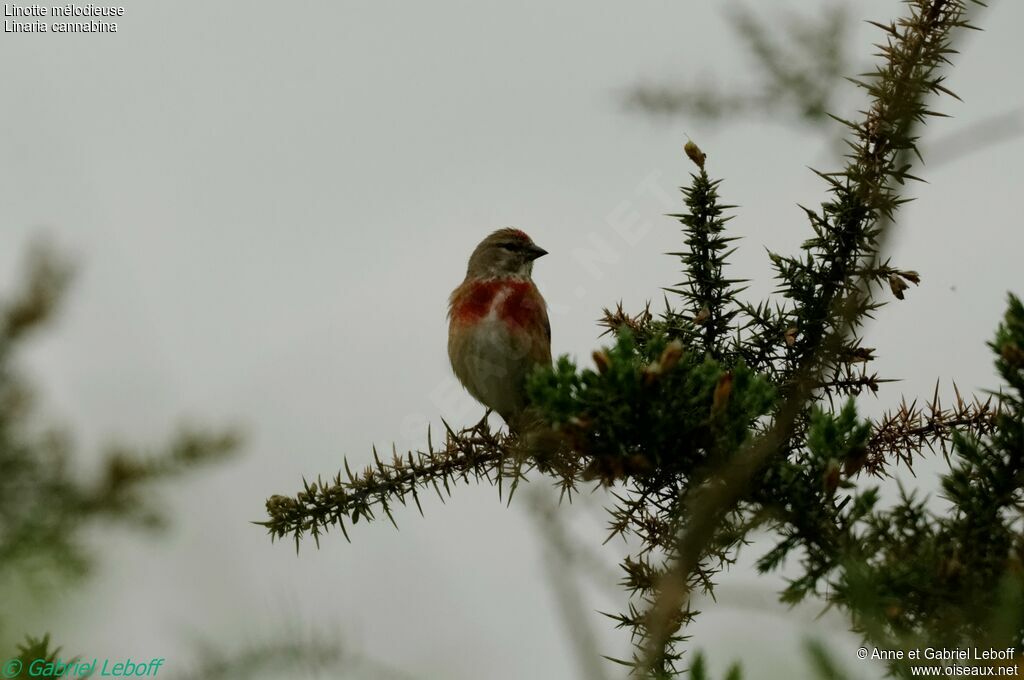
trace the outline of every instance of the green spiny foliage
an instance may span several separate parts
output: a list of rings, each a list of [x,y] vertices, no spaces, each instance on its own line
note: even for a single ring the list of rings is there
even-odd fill
[[[835,550],[844,529],[864,514],[866,508],[856,502],[850,506],[848,497],[837,497],[837,491],[854,487],[849,478],[854,464],[863,458],[871,426],[858,421],[854,404],[851,399],[837,415],[816,407],[812,408],[806,446],[794,452],[791,456],[777,459],[765,472],[755,496],[780,539],[775,547],[759,559],[757,567],[763,573],[774,571],[797,547],[804,548],[809,540]],[[782,601],[789,603],[799,602],[810,594],[819,595],[818,582],[833,566],[827,549],[819,552],[806,549],[801,558],[804,575],[792,581],[781,596]]]
[[[593,370],[563,356],[551,370],[532,375],[527,386],[540,421],[533,441],[495,433],[484,423],[458,431],[447,428],[445,444],[383,461],[377,456],[366,471],[307,484],[296,497],[272,496],[265,525],[273,538],[313,536],[382,511],[393,521],[391,507],[431,485],[443,499],[455,481],[473,479],[514,486],[532,469],[553,477],[570,495],[581,482],[597,479],[612,490],[610,534],[632,537],[636,551],[624,557],[622,586],[631,598],[623,612],[609,616],[633,635],[632,658],[617,660],[640,677],[667,678],[679,675],[693,592],[713,592],[716,575],[731,563],[753,529],[770,530],[779,540],[757,563],[762,572],[775,571],[788,558],[798,559],[801,570],[780,596],[786,603],[814,597],[846,611],[854,629],[881,647],[906,649],[913,642],[1003,641],[1021,648],[1021,490],[1021,315],[1015,299],[996,340],[1000,371],[1017,395],[1003,396],[997,408],[977,400],[944,410],[936,396],[926,410],[906,403],[877,423],[858,419],[854,397],[887,382],[866,369],[876,354],[860,337],[861,326],[883,302],[873,295],[879,287],[901,300],[918,273],[893,267],[882,255],[917,150],[918,128],[937,113],[928,108],[930,97],[950,93],[943,84],[954,37],[968,27],[966,1],[909,0],[907,16],[890,24],[876,24],[886,35],[877,69],[856,83],[869,95],[862,120],[845,124],[850,152],[842,170],[820,174],[829,193],[817,209],[804,209],[812,233],[796,256],[770,255],[778,284],[777,297],[753,305],[739,299],[741,281],[726,276],[731,245],[717,182],[705,170],[705,155],[691,143],[686,152],[699,168],[684,191],[684,249],[674,254],[683,265],[684,281],[666,289],[675,296],[660,317],[607,310],[602,323],[615,335],[612,345],[593,353]],[[909,465],[924,448],[939,448],[956,462],[942,483],[951,511],[938,514],[910,492],[891,508],[881,508],[879,489],[860,484],[861,472],[885,477],[894,463]],[[826,655],[812,653],[812,663],[822,677],[841,677]],[[707,677],[700,656],[691,665],[692,677]]]
[[[664,480],[714,464],[720,464],[748,438],[752,422],[768,412],[774,400],[774,388],[740,361],[730,367],[708,356],[686,351],[678,340],[669,341],[665,335],[650,338],[640,347],[627,328],[619,332],[615,346],[595,353],[596,370],[580,369],[567,357],[560,357],[553,371],[536,373],[528,383],[530,398],[550,423],[564,433],[572,449],[591,462],[584,475],[610,483],[627,476]]]
[[[687,212],[674,215],[684,226],[686,251],[669,253],[679,258],[686,279],[667,290],[680,296],[688,314],[667,309],[664,315],[666,330],[671,337],[680,339],[688,346],[701,348],[704,352],[718,359],[730,353],[726,341],[734,341],[736,331],[734,320],[739,311],[735,296],[742,291],[732,285],[741,282],[727,279],[723,273],[727,259],[733,251],[729,244],[737,238],[725,236],[725,226],[732,217],[723,217],[723,212],[735,206],[719,205],[718,190],[721,180],[712,181],[704,168],[704,157],[694,150],[700,169],[699,175],[692,175],[692,185],[683,188]]]
[[[620,480],[625,484],[611,523],[612,534],[639,536],[643,549],[623,560],[624,586],[638,601],[625,612],[612,617],[620,627],[630,628],[639,650],[652,645],[645,612],[657,599],[666,563],[679,554],[674,539],[687,525],[685,507],[692,491],[701,487],[715,469],[730,465],[732,457],[749,441],[757,422],[776,407],[776,390],[767,378],[752,370],[734,348],[738,333],[735,282],[724,275],[731,239],[724,234],[726,206],[719,204],[718,183],[710,179],[704,167],[704,155],[690,142],[686,151],[701,170],[683,190],[687,212],[675,216],[684,226],[686,251],[670,254],[680,259],[685,272],[693,270],[689,281],[668,290],[679,297],[686,311],[676,311],[666,299],[666,310],[659,320],[645,313],[635,318],[607,312],[604,324],[616,335],[616,345],[593,353],[596,370],[580,369],[567,357],[560,358],[552,372],[538,372],[527,382],[530,399],[548,424],[562,436],[574,459],[583,461],[582,479],[599,479],[610,485]],[[743,518],[726,519],[706,561],[689,579],[688,587],[710,591],[714,574],[732,560],[732,551],[744,536]],[[660,653],[659,672],[669,672],[679,655],[667,648]],[[689,610],[679,612],[670,627],[679,630],[695,614]],[[640,655],[619,662],[635,668],[644,662]],[[672,642],[684,639],[672,633]]]
[[[1001,395],[993,433],[980,439],[965,431],[953,433],[954,455],[941,481],[942,495],[950,507],[938,514],[909,494],[892,509],[874,511],[862,522],[867,526],[857,534],[857,551],[847,551],[856,560],[842,566],[842,576],[834,582],[836,600],[851,608],[856,626],[870,638],[950,647],[968,646],[1024,649],[1024,378],[1024,311],[1018,298],[1011,295],[1008,310],[991,346],[996,354],[996,367],[1009,389]]]
[[[46,634],[41,639],[27,636],[24,642],[18,645],[16,658],[19,663],[17,667],[19,672],[13,678],[26,679],[32,677],[51,679],[66,677],[66,673],[62,671],[58,672],[55,668],[61,649],[60,647],[51,647],[50,635]],[[39,660],[43,662],[41,671],[33,671],[33,664]]]
[[[929,509],[928,500],[906,491],[894,506],[880,509],[878,487],[859,489],[841,477],[841,468],[862,461],[870,424],[857,420],[851,401],[837,415],[815,410],[809,430],[807,454],[799,464],[776,466],[766,478],[765,507],[771,507],[770,499],[787,498],[788,507],[774,506],[781,541],[758,562],[762,572],[773,571],[791,552],[800,552],[803,575],[791,582],[782,599],[793,603],[811,595],[825,598],[849,612],[853,628],[881,648],[1024,648],[1024,393],[1024,353],[1024,307],[1011,295],[1008,311],[991,346],[996,354],[996,368],[1011,390],[1001,394],[992,432],[982,438],[965,431],[953,431],[950,470],[942,477],[941,486],[948,508],[941,512]],[[892,662],[893,673],[909,676],[907,660]],[[835,499],[836,487],[851,489],[838,503]]]

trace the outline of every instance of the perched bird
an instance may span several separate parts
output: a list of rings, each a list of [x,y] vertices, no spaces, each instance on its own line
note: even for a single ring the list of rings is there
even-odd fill
[[[513,431],[520,431],[525,425],[526,392],[525,379],[535,366],[551,364],[550,327],[545,302],[531,278],[534,261],[547,253],[519,229],[507,228],[492,233],[479,244],[470,256],[465,281],[452,292],[449,302],[449,357],[456,376],[473,397],[500,415]]]

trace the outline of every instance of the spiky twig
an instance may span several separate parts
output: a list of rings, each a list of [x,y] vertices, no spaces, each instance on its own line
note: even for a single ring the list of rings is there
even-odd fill
[[[887,413],[875,424],[865,454],[864,469],[871,474],[881,476],[887,474],[887,467],[893,459],[911,469],[915,454],[920,454],[926,449],[931,452],[939,451],[948,458],[951,434],[955,431],[969,433],[977,439],[993,433],[999,411],[998,403],[994,405],[991,397],[983,401],[976,397],[966,401],[954,383],[955,403],[950,409],[942,406],[937,383],[931,402],[920,406],[916,400],[908,404],[905,399],[898,409]]]
[[[360,472],[352,472],[346,459],[344,474],[340,472],[331,480],[318,479],[313,482],[304,482],[304,489],[294,497],[276,495],[267,500],[268,521],[260,522],[274,538],[293,537],[298,550],[300,538],[308,534],[319,544],[319,537],[323,530],[335,525],[349,539],[346,523],[356,524],[361,518],[371,521],[379,510],[396,526],[392,508],[396,502],[404,506],[410,497],[422,515],[421,491],[432,489],[443,502],[450,494],[454,482],[485,481],[507,490],[510,497],[526,472],[536,464],[523,450],[522,442],[514,436],[491,429],[485,417],[475,425],[455,431],[447,426],[443,446],[435,447],[429,433],[426,451],[408,452],[403,456],[393,449],[390,460],[382,460],[374,448],[374,463]],[[572,480],[577,473],[566,471],[566,476]]]

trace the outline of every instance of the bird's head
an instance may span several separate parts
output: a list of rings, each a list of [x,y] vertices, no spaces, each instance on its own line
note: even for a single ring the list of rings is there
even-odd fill
[[[494,232],[484,239],[475,249],[470,257],[467,272],[467,277],[482,278],[517,276],[526,278],[531,276],[534,260],[546,254],[545,250],[537,246],[527,234],[520,230],[512,228],[506,228]]]

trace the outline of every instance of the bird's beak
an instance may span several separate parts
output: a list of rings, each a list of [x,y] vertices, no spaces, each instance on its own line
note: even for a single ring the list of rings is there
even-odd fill
[[[530,261],[534,260],[547,254],[549,252],[535,245],[531,244],[527,251]]]

